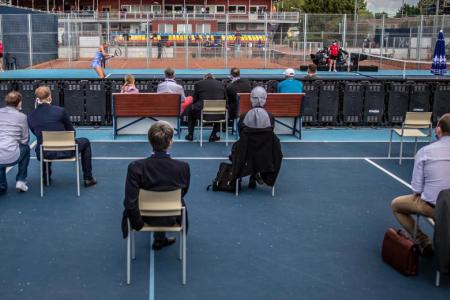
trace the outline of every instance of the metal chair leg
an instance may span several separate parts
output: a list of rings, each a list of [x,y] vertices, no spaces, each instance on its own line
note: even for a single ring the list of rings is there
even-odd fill
[[[186,269],[187,265],[186,246],[186,212],[185,208],[183,208],[182,213],[182,229],[183,233],[182,244],[183,251],[182,256],[182,284],[185,285],[186,283]]]
[[[131,284],[131,234],[129,229],[128,233],[127,242],[127,283],[128,285]]]
[[[42,198],[43,196],[43,191],[44,187],[43,180],[43,155],[42,146],[41,144],[40,153],[40,194]]]
[[[390,159],[391,155],[391,149],[392,141],[393,131],[391,128],[390,137],[388,152],[388,156]]]
[[[400,147],[400,154],[399,161],[399,165],[401,165],[402,161],[403,144],[403,136],[401,136]]]
[[[440,271],[436,271],[436,273],[435,286],[438,287],[440,286]]]
[[[235,195],[238,196],[239,192],[239,179],[236,179],[235,190]]]
[[[225,121],[226,137],[226,146],[228,146],[228,112],[226,112]]]
[[[272,197],[276,196],[275,195],[275,184],[272,188]]]
[[[76,145],[76,170],[77,188],[77,195],[79,198],[80,194],[80,177],[79,162],[79,158],[78,145]]]
[[[200,147],[202,147],[203,130],[203,112],[201,113],[200,126]]]

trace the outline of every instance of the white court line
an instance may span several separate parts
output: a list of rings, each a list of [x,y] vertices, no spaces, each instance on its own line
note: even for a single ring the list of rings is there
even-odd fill
[[[386,169],[382,167],[378,164],[374,162],[369,158],[365,158],[365,162],[366,161],[375,167],[391,177],[401,183],[407,187],[411,189],[412,188],[410,184],[409,184],[405,181],[397,176]]]
[[[389,140],[284,140],[280,140],[281,143],[389,143]],[[126,142],[133,143],[148,143],[148,140],[91,140],[91,143],[128,143]],[[174,143],[191,143],[195,144],[200,142],[197,140],[191,141],[181,140],[183,139],[177,140],[175,138]],[[225,140],[213,142],[216,143],[225,143]],[[404,143],[414,143],[414,141],[404,141]],[[227,142],[235,142],[235,139],[231,140],[231,139]],[[400,141],[393,141],[393,143],[400,143]],[[206,141],[205,143],[210,143]]]
[[[283,160],[368,160],[366,159],[373,160],[398,160],[400,157],[284,157]],[[230,158],[226,157],[176,157],[175,155],[174,159],[187,160],[226,160]],[[143,156],[141,157],[93,157],[92,160],[135,160],[147,158]],[[402,159],[407,160],[413,160],[415,157],[402,157]],[[32,157],[31,159],[36,159],[36,157]]]
[[[155,263],[154,252],[156,252],[152,249],[153,237],[154,233],[152,232],[151,231],[150,238],[150,249],[149,268],[149,300],[154,300],[155,298]]]

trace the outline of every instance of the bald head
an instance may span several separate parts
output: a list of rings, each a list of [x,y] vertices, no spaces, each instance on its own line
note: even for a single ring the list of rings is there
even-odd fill
[[[51,103],[52,99],[51,98],[51,93],[50,89],[46,86],[41,86],[37,88],[35,92],[35,96],[39,99],[39,102],[44,103]]]

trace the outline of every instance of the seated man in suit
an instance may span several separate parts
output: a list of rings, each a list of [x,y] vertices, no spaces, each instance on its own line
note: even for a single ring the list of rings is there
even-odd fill
[[[193,103],[190,107],[189,117],[188,122],[188,135],[184,138],[189,141],[193,141],[193,135],[196,122],[200,118],[204,100],[226,100],[226,94],[224,85],[219,81],[215,79],[211,73],[209,73],[204,76],[204,79],[200,81],[195,84],[194,89]],[[215,134],[219,131],[219,124],[215,123],[208,142],[214,142],[220,140],[220,137]]]
[[[75,130],[64,108],[57,106],[51,106],[52,101],[50,89],[46,86],[40,86],[35,92],[38,104],[37,108],[28,115],[28,124],[30,129],[37,139],[36,154],[39,161],[40,159],[40,146],[42,143],[42,131],[75,131]],[[89,187],[94,185],[97,183],[96,179],[92,176],[91,149],[90,141],[85,138],[76,138],[78,149],[81,154],[81,160],[85,187]],[[69,157],[74,154],[69,151],[62,151],[60,152],[52,152],[48,154],[44,154],[46,158],[55,159]],[[51,164],[49,164],[49,173],[50,182],[45,184],[51,184]],[[46,168],[44,168],[44,179],[46,182]]]
[[[446,113],[440,118],[435,129],[437,141],[422,148],[415,154],[411,185],[413,194],[396,197],[392,202],[391,207],[394,215],[398,222],[412,235],[415,227],[415,219],[410,215],[419,214],[428,217],[433,218],[437,198],[440,191],[446,189],[450,188],[450,113]],[[430,256],[433,254],[433,244],[431,239],[417,226],[417,237],[416,241],[419,245],[423,255]]]
[[[122,230],[125,238],[127,234],[127,224],[126,219],[129,218],[131,227],[136,230],[140,230],[146,223],[153,226],[170,226],[176,224],[181,224],[181,218],[165,217],[141,217],[138,203],[139,189],[154,191],[172,191],[178,189],[182,189],[182,203],[185,208],[184,197],[188,190],[190,182],[190,169],[188,163],[177,160],[171,158],[168,152],[173,142],[173,138],[174,130],[169,123],[162,121],[158,121],[151,126],[148,132],[148,138],[153,150],[152,155],[148,158],[135,161],[130,163],[128,167],[125,189],[124,211],[122,223]],[[158,250],[175,242],[175,237],[167,238],[164,232],[159,232],[154,235],[153,249]]]
[[[231,80],[226,89],[228,101],[227,104],[228,104],[229,118],[230,120],[234,120],[236,118],[237,110],[237,93],[251,93],[251,85],[249,80],[240,77],[240,69],[236,67],[232,68],[230,73],[231,77]]]

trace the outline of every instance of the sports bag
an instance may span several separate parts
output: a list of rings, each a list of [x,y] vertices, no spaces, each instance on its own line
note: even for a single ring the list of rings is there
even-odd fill
[[[418,262],[419,248],[410,237],[404,230],[397,230],[390,228],[386,231],[384,238],[382,248],[382,259],[393,267],[398,271],[407,276],[416,276],[418,269]]]
[[[219,169],[216,176],[211,185],[208,185],[207,190],[212,189],[212,191],[218,191],[235,192],[235,180],[233,180],[232,168],[232,164],[228,163],[220,163]]]

